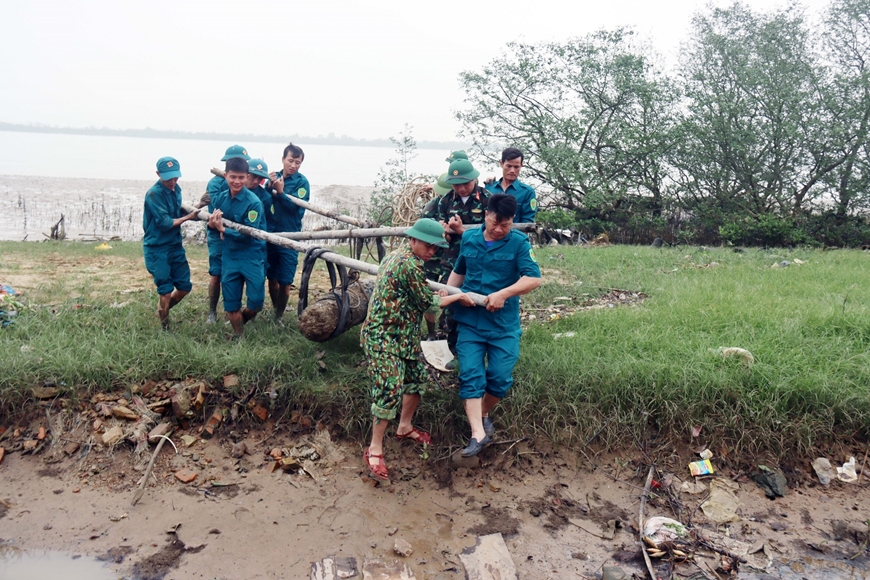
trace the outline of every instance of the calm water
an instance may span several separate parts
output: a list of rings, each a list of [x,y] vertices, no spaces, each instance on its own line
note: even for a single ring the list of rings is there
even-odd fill
[[[88,557],[74,558],[61,552],[45,551],[20,551],[7,549],[0,553],[0,580],[47,580],[52,579],[75,580],[112,580],[118,577],[102,563]]]
[[[206,181],[211,178],[209,171],[212,167],[222,166],[220,159],[230,142],[200,140],[135,138],[10,132],[0,131],[0,174],[12,175],[140,180],[155,180],[155,161],[162,156],[174,156],[180,161],[184,179]],[[373,184],[385,162],[395,156],[394,149],[382,147],[311,145],[299,143],[306,153],[302,171],[313,185],[347,185],[368,186]],[[416,158],[409,163],[409,172],[415,175],[437,175],[446,170],[448,150],[420,149]],[[271,170],[279,168],[284,145],[276,143],[243,142],[250,155],[264,159]]]

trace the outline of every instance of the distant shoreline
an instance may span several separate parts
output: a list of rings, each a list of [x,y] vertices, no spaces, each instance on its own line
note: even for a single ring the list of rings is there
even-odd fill
[[[230,141],[281,143],[296,142],[302,144],[316,144],[346,146],[385,147],[395,147],[389,139],[358,139],[343,135],[339,137],[332,134],[328,136],[310,137],[297,135],[268,135],[179,131],[151,129],[127,129],[59,127],[36,125],[29,125],[0,122],[0,131],[106,136],[122,137]],[[445,141],[419,141],[416,146],[420,149],[467,149],[469,145],[461,142]]]

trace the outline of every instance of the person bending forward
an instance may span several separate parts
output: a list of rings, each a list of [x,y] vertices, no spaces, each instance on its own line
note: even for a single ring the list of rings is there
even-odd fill
[[[395,419],[401,401],[401,413],[396,433],[399,439],[409,439],[424,445],[431,443],[430,434],[413,427],[412,420],[419,403],[427,375],[420,345],[421,321],[425,312],[457,302],[470,307],[474,305],[470,298],[464,294],[441,296],[432,293],[424,274],[423,263],[432,257],[437,247],[446,247],[444,228],[433,219],[420,219],[406,233],[410,245],[397,249],[381,263],[369,306],[368,314],[361,333],[361,343],[368,360],[368,371],[372,381],[372,407],[373,423],[371,443],[364,453],[364,459],[372,476],[379,480],[388,481],[389,475],[383,456],[383,440],[389,421]]]

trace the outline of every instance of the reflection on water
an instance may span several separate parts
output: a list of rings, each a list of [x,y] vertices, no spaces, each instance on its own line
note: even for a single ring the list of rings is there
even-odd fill
[[[67,580],[114,580],[117,576],[102,563],[90,558],[72,556],[60,552],[48,551],[22,550],[7,543],[0,543],[0,580],[47,580],[56,578]]]

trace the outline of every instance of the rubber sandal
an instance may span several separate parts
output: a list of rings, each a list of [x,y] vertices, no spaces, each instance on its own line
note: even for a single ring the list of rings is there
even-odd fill
[[[413,426],[410,431],[401,435],[397,433],[396,435],[397,439],[408,439],[422,445],[431,445],[432,442],[431,435],[427,432],[420,430]]]
[[[389,482],[389,474],[382,454],[379,455],[371,454],[367,448],[364,453],[364,458],[365,462],[368,467],[371,476],[380,481]],[[370,462],[370,458],[374,458],[378,460],[376,464],[372,465]]]

